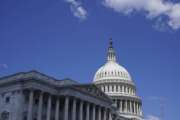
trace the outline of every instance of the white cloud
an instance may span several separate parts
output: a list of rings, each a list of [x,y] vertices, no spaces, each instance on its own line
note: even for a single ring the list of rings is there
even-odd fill
[[[159,0],[103,0],[103,3],[106,7],[111,8],[115,11],[118,12],[122,13],[126,15],[128,15],[134,12],[141,12],[145,13],[145,15],[148,19],[152,19],[164,16],[167,18],[165,21],[169,26],[176,30],[176,29],[180,29],[180,3],[176,3],[176,4],[169,1]]]
[[[156,116],[150,115],[149,115],[144,119],[147,120],[160,120],[160,118]]]
[[[6,64],[0,64],[0,68],[7,69],[8,67],[8,65]]]
[[[173,29],[179,29],[180,27],[180,2],[179,4],[175,4],[172,8],[172,9],[168,14],[168,15],[170,19],[168,23]]]
[[[70,6],[71,11],[75,17],[79,18],[79,19],[83,20],[87,18],[87,12],[83,6],[82,5],[80,1],[72,0],[64,0],[71,5]]]

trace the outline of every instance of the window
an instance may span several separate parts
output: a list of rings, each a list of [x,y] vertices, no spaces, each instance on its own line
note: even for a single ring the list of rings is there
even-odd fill
[[[116,92],[120,92],[118,90],[119,86],[117,84],[116,86]]]
[[[23,120],[27,120],[27,116],[24,116]]]
[[[6,97],[5,100],[6,103],[9,103],[10,101],[10,97]]]
[[[27,112],[25,112],[27,111],[23,112],[23,120],[27,120]]]
[[[1,120],[9,120],[9,112],[4,111],[1,115]]]
[[[39,99],[35,99],[35,105],[38,105],[39,101]]]

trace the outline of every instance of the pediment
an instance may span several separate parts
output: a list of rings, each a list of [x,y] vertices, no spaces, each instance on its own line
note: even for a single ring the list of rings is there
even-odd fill
[[[75,81],[68,78],[61,80],[59,80],[49,76],[37,71],[33,70],[34,71],[25,72],[21,72],[11,75],[0,78],[0,84],[2,83],[17,82],[32,80],[44,82],[49,84],[49,83],[56,86],[60,86],[71,85],[77,84],[79,83]]]
[[[3,80],[8,81],[17,81],[21,80],[34,79],[48,80],[52,80],[54,81],[57,79],[48,76],[37,71],[36,71],[32,70],[34,71],[24,72],[20,72],[16,74],[11,75],[0,78],[0,81],[5,81]]]

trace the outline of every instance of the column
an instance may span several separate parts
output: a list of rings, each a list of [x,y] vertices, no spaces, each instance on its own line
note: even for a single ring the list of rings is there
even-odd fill
[[[103,84],[102,89],[102,91],[105,92],[105,86]]]
[[[128,99],[127,103],[128,107],[127,106],[128,110],[128,113],[130,113],[130,101]]]
[[[137,115],[137,103],[135,101],[135,109]]]
[[[105,92],[108,92],[108,87],[109,86],[105,85]]]
[[[104,113],[103,120],[107,120],[106,113],[107,115],[106,108],[104,108],[104,109]]]
[[[129,94],[131,94],[131,88],[129,86]]]
[[[131,95],[133,95],[133,88],[131,88]]]
[[[136,105],[134,100],[134,114],[136,114]]]
[[[139,105],[139,116],[141,112],[140,107],[140,102]]]
[[[51,118],[51,96],[49,94],[48,100],[47,113],[47,119],[45,120],[50,120]]]
[[[79,116],[79,120],[83,120],[83,101],[80,101]]]
[[[27,120],[32,120],[32,116],[33,116],[32,112],[33,106],[33,102],[34,92],[32,91],[30,91],[29,98],[28,112]]]
[[[65,97],[65,102],[64,115],[64,120],[68,120],[69,107],[69,97]]]
[[[76,99],[74,97],[73,102],[72,115],[72,120],[76,120]]]
[[[138,103],[136,103],[136,112],[138,115]]]
[[[43,93],[41,91],[39,98],[38,111],[38,120],[42,120],[42,112],[43,98]]]
[[[141,111],[140,115],[142,115],[142,104],[141,102],[140,109],[140,113]]]
[[[121,112],[122,105],[121,104],[121,100],[119,100],[119,111]]]
[[[120,92],[121,91],[120,86],[119,84],[118,86],[118,92]]]
[[[101,107],[99,105],[98,112],[98,120],[101,120]]]
[[[112,92],[112,85],[109,85],[109,92]]]
[[[89,103],[87,103],[86,108],[86,120],[89,120]]]
[[[122,99],[121,102],[121,112],[125,112],[123,111],[124,107],[123,109],[124,105],[124,101]]]
[[[115,103],[116,108],[118,106],[117,101],[117,99],[114,99]]]
[[[124,85],[122,85],[122,93],[124,93]]]
[[[117,87],[118,86],[114,85],[114,92],[117,92]]]
[[[127,112],[127,100],[125,100],[125,112]]]
[[[123,110],[123,107],[122,100],[120,100],[120,112],[124,111]]]
[[[139,116],[139,103],[137,103],[137,113]]]
[[[132,101],[130,101],[130,113],[132,113]]]
[[[55,120],[59,120],[59,113],[60,101],[58,97],[56,100],[56,102],[55,115]]]
[[[109,120],[112,120],[111,112],[109,110]]]
[[[127,101],[127,113],[129,113],[129,103],[127,99],[126,103]]]
[[[140,109],[140,115],[142,115],[142,104],[141,102]]]
[[[93,110],[92,117],[93,119],[91,120],[96,120],[96,105],[93,105]]]

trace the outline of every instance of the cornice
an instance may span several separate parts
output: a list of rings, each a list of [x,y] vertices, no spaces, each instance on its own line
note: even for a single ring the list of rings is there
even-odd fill
[[[123,95],[119,96],[109,96],[114,99],[128,100],[134,100],[140,102],[141,102],[141,98],[138,96],[130,96]]]
[[[136,85],[131,81],[126,80],[122,79],[102,79],[98,81],[93,82],[96,84],[102,84],[109,83],[107,84],[111,83],[115,83],[115,84],[119,83],[124,84],[128,84],[134,86]]]

